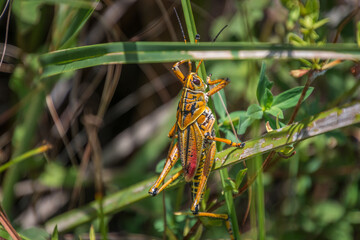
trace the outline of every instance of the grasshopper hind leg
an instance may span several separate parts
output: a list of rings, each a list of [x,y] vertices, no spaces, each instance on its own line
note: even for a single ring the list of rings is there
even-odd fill
[[[231,239],[234,239],[234,237],[232,229],[232,225],[228,215],[226,214],[220,214],[205,212],[199,212],[199,206],[201,199],[202,201],[204,191],[206,187],[206,183],[212,167],[213,166],[216,150],[216,143],[213,141],[209,142],[205,142],[204,149],[200,163],[197,172],[192,181],[192,185],[191,186],[193,202],[191,209],[192,213],[196,216],[201,217],[206,217],[218,219],[225,221],[226,227]]]
[[[168,185],[171,183],[170,180],[174,181],[182,173],[178,173],[173,176],[167,183],[161,186],[169,172],[175,164],[179,158],[179,154],[178,143],[174,144],[169,153],[163,169],[160,175],[148,192],[151,196],[155,196],[160,192]]]

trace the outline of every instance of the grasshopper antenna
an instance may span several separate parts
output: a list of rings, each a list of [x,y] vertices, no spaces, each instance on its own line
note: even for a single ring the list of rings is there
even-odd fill
[[[187,42],[184,32],[181,22],[179,16],[175,7],[173,8],[179,24],[182,34],[183,38],[185,43],[187,43]]]
[[[227,26],[228,28],[228,25],[225,25],[218,33],[212,41],[213,42],[215,42],[216,41],[218,37]]]

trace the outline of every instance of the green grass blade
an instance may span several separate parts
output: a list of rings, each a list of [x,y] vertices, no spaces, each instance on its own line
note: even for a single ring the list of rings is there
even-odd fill
[[[44,145],[29,151],[19,156],[12,159],[4,164],[0,166],[0,173],[4,171],[15,164],[19,163],[29,158],[38,154],[43,153],[50,149],[51,146],[48,144],[46,144]]]
[[[42,78],[97,65],[116,64],[151,63],[168,62],[175,62],[183,59],[198,60],[202,59],[207,60],[230,60],[261,59],[265,58],[274,59],[311,59],[315,58],[324,59],[337,59],[360,60],[360,49],[354,44],[341,44],[343,45],[330,44],[319,47],[298,47],[287,45],[273,45],[265,43],[243,43],[223,42],[213,43],[209,42],[194,44],[190,43],[185,45],[183,42],[118,42],[114,43],[99,44],[66,49],[47,53],[40,56],[40,61],[42,65]]]
[[[96,1],[90,3],[92,3],[92,7],[87,9],[85,8],[81,8],[77,10],[75,15],[72,19],[69,25],[66,29],[64,34],[62,35],[62,39],[60,43],[60,49],[63,49],[70,46],[68,45],[73,41],[85,24],[92,14],[98,2],[98,0]],[[72,16],[67,16],[70,17]]]
[[[195,41],[195,36],[197,33],[196,27],[193,15],[192,13],[191,4],[189,0],[182,0],[181,2],[182,4],[184,15],[185,20],[188,32],[189,38],[191,43],[194,43]]]
[[[244,149],[230,148],[216,154],[215,170],[244,161],[257,155],[265,153],[285,146],[297,142],[337,129],[355,124],[360,123],[360,102],[359,100],[349,105],[334,108],[330,110],[320,113],[305,120],[268,133],[266,135],[247,141]],[[156,179],[156,176],[131,186],[128,188],[105,197],[104,200],[104,215],[113,214],[120,211],[124,208],[131,204],[146,198],[150,197],[147,191]],[[65,213],[57,216],[49,220],[46,224],[46,228],[48,232],[52,232],[56,224],[60,233],[66,231],[79,225],[90,221],[97,217],[98,205],[95,201],[85,206]],[[176,187],[180,183],[179,181],[169,187]],[[174,169],[175,172],[180,169]],[[225,161],[223,165],[222,161]]]

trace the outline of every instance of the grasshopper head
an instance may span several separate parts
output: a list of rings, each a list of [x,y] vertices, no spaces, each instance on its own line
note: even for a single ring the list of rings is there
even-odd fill
[[[207,86],[206,85],[202,79],[196,74],[198,73],[191,72],[186,78],[186,80],[185,87],[192,90],[197,91],[205,91]]]

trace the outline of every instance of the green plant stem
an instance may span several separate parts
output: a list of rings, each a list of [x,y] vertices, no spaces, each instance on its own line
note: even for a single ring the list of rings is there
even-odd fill
[[[255,178],[255,181],[251,189],[251,202],[250,215],[251,227],[255,232],[253,237],[261,240],[265,239],[265,212],[264,193],[264,189],[262,175],[262,157],[258,155],[254,157],[254,161],[252,161],[247,164],[249,172],[248,178],[249,177],[248,181],[251,181],[251,179]],[[252,136],[258,136],[260,131],[259,125],[260,125],[259,121],[254,121],[252,129]]]
[[[235,209],[232,189],[230,185],[226,180],[229,178],[227,169],[225,168],[224,168],[219,171],[220,173],[221,180],[222,186],[224,190],[224,196],[227,208],[228,213],[231,220],[233,231],[233,232],[235,239],[239,239],[241,238],[239,229],[238,225],[239,226]]]
[[[256,200],[257,212],[258,232],[259,238],[260,240],[264,240],[265,238],[266,233],[265,224],[265,211],[264,192],[263,179],[262,162],[262,158],[259,154],[258,156],[256,156],[254,161],[255,165],[255,169],[257,169],[257,175],[255,183],[255,188],[256,194],[255,192]]]

